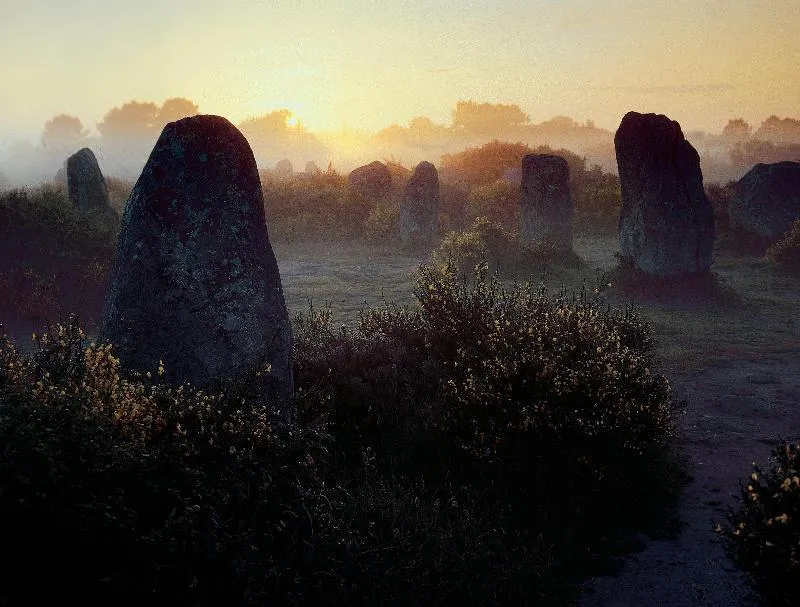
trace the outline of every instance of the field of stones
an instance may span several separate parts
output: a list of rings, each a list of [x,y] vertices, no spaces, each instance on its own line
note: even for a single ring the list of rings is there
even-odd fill
[[[33,563],[68,595],[89,603],[151,600],[181,604],[344,604],[719,605],[794,604],[800,564],[800,414],[800,163],[759,164],[736,184],[704,185],[697,154],[676,123],[661,115],[628,113],[615,137],[620,176],[589,168],[571,152],[495,142],[461,156],[482,158],[482,175],[422,163],[413,170],[378,160],[343,177],[332,170],[259,172],[245,138],[222,117],[198,116],[167,124],[135,186],[103,177],[90,149],[66,161],[66,184],[0,193],[0,316],[6,335],[0,349],[0,517],[15,580]],[[0,605],[36,600],[38,591],[13,582],[0,591]],[[507,154],[516,155],[518,172],[508,179]],[[89,558],[70,556],[77,542],[88,547]]]

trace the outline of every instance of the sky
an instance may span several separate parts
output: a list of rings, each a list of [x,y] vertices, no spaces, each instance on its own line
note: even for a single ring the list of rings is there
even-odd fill
[[[743,117],[756,127],[770,115],[800,117],[800,13],[795,0],[656,0],[511,0],[500,2],[437,0],[406,1],[152,0],[0,0],[0,144],[17,136],[37,140],[47,119],[61,113],[78,116],[91,131],[107,111],[131,100],[160,103],[171,97],[187,97],[199,105],[201,113],[221,114],[234,122],[287,107],[308,130],[319,132],[343,128],[373,131],[423,115],[447,125],[457,100],[517,104],[537,123],[561,114],[614,131],[627,110],[664,113],[688,130],[721,131],[729,118]]]

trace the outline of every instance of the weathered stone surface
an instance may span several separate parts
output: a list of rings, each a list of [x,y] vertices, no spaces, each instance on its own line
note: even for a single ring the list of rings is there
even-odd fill
[[[520,167],[506,167],[504,170],[502,180],[509,185],[518,186],[521,184],[522,178],[522,171]]]
[[[164,128],[125,206],[119,242],[98,341],[111,342],[125,369],[152,372],[163,359],[166,380],[176,384],[188,382],[200,387],[215,379],[238,377],[268,363],[272,370],[262,378],[261,394],[267,403],[282,408],[279,419],[290,422],[294,415],[288,406],[293,389],[290,324],[277,265],[266,227],[263,196],[254,156],[244,136],[226,118],[202,115],[171,122]]]
[[[757,164],[737,182],[735,189],[728,208],[732,225],[738,228],[764,238],[767,242],[773,242],[788,231],[795,220],[800,219],[800,163],[787,161],[770,164]]]
[[[622,255],[631,259],[638,268],[653,276],[668,276],[703,273],[710,269],[715,232],[713,210],[703,188],[703,181],[697,152],[685,138],[679,124],[663,115],[629,112],[624,117],[615,135],[615,145],[622,195],[622,205],[619,223],[620,248]]]
[[[282,159],[275,164],[274,173],[280,178],[287,179],[292,177],[293,173],[293,166],[290,160],[286,159]]]
[[[424,245],[430,244],[436,239],[438,224],[439,200],[440,200],[438,172],[434,165],[423,160],[415,168],[405,187],[400,212],[400,234],[402,243],[407,246],[419,244]]]
[[[522,160],[521,181],[520,239],[522,243],[532,245],[549,243],[563,250],[571,250],[573,242],[573,206],[569,182],[569,168],[566,160],[558,156],[543,154],[528,154]]]
[[[353,170],[348,177],[348,187],[352,191],[367,198],[374,199],[384,197],[389,191],[391,186],[392,180],[391,174],[387,166],[379,161],[375,161],[369,164],[359,167]]]
[[[320,175],[321,171],[317,164],[312,161],[308,161],[305,165],[305,174],[311,176],[316,175]]]
[[[66,180],[69,197],[73,204],[79,209],[101,208],[110,206],[110,202],[107,185],[101,172],[95,154],[88,148],[83,148],[67,159],[66,168]]]

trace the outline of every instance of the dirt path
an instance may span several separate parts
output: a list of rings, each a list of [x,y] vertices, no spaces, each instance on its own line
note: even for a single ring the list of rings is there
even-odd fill
[[[678,508],[684,527],[676,540],[648,540],[644,550],[632,556],[617,576],[597,578],[587,583],[579,604],[583,607],[663,606],[680,607],[739,607],[759,604],[734,565],[726,556],[721,541],[712,530],[712,520],[722,522],[726,507],[734,504],[739,484],[751,471],[751,462],[756,461],[766,469],[771,446],[779,437],[794,438],[800,431],[800,349],[748,358],[736,358],[691,372],[665,368],[664,373],[671,379],[677,397],[687,401],[687,411],[678,419],[679,437],[676,446],[687,455],[694,480],[682,492]]]

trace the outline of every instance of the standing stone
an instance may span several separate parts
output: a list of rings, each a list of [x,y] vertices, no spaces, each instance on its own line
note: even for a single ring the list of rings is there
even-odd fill
[[[652,276],[668,276],[709,272],[712,261],[712,251],[715,235],[713,211],[704,191],[698,153],[684,137],[680,125],[663,115],[629,112],[624,117],[615,135],[615,146],[621,187],[622,205],[619,223],[620,250],[623,256],[631,259],[638,268]]]
[[[558,156],[543,154],[528,154],[522,159],[521,183],[520,239],[522,243],[533,245],[549,243],[561,250],[572,250],[573,240],[573,206],[569,182],[569,168],[566,160]]]
[[[110,202],[107,185],[101,172],[95,154],[88,148],[83,148],[67,159],[66,170],[66,180],[69,197],[76,208],[83,210],[94,208],[110,207]]]
[[[293,166],[290,160],[286,159],[282,159],[276,163],[275,167],[274,172],[277,177],[281,179],[290,179],[293,175]]]
[[[392,178],[389,170],[386,165],[377,160],[369,164],[359,167],[353,170],[348,177],[348,188],[355,193],[369,199],[376,199],[384,197],[390,190]]]
[[[280,411],[277,418],[285,423],[294,420],[289,400],[293,392],[290,325],[278,268],[265,224],[264,201],[255,159],[245,137],[225,118],[201,114],[166,124],[125,206],[117,252],[98,341],[112,343],[124,369],[153,372],[163,360],[166,380],[174,384],[189,382],[200,387],[215,379],[240,377],[269,364],[272,370],[263,376],[260,391],[262,400]]]
[[[732,225],[764,239],[766,245],[773,243],[789,230],[795,220],[800,219],[800,163],[785,161],[771,164],[757,164],[737,182],[733,195],[729,204],[729,213]]]
[[[305,174],[309,176],[313,176],[320,175],[321,171],[317,164],[313,161],[308,161],[305,165]]]
[[[434,165],[423,160],[417,165],[404,190],[403,200],[400,210],[400,234],[403,245],[428,245],[434,241],[437,233],[440,195],[439,188],[438,172]]]

